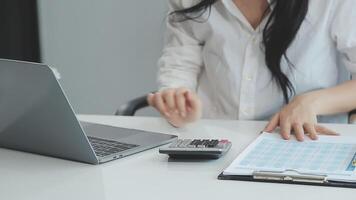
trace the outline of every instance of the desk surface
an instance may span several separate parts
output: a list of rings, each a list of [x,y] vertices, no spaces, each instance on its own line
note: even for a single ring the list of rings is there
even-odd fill
[[[96,122],[116,126],[168,133],[177,134],[182,137],[227,138],[233,142],[233,146],[227,155],[218,160],[195,162],[168,162],[167,156],[158,154],[158,148],[150,150],[118,160],[96,166],[4,149],[0,149],[0,199],[8,200],[17,199],[45,200],[68,199],[114,199],[185,199],[217,199],[222,197],[228,199],[236,198],[247,199],[334,199],[354,199],[356,195],[356,189],[351,189],[309,186],[263,183],[216,180],[218,175],[252,140],[258,136],[258,132],[265,126],[266,122],[221,121],[213,120],[204,120],[183,129],[174,129],[163,120],[158,118],[98,116],[83,115],[78,117],[83,121]],[[356,135],[356,125],[328,125],[337,131],[347,135]]]

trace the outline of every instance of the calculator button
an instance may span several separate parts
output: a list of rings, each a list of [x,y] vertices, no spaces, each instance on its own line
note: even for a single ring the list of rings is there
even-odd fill
[[[224,148],[229,145],[230,141],[228,140],[220,140],[218,144],[217,145],[218,148]]]
[[[225,143],[229,143],[229,140],[223,139],[225,140],[220,140],[220,143],[227,144]]]
[[[208,147],[212,148],[216,146],[219,142],[218,140],[211,140],[208,145]]]
[[[202,143],[202,145],[207,146],[208,145],[210,141],[208,140],[203,140]]]
[[[199,143],[201,141],[196,139],[194,140],[190,143],[190,145],[197,146]]]
[[[182,140],[176,140],[176,141],[172,143],[169,147],[171,148],[175,148],[178,147],[179,144],[181,144]]]
[[[178,145],[179,148],[183,148],[187,147],[187,145],[191,143],[191,140],[189,139],[184,139],[181,144]]]

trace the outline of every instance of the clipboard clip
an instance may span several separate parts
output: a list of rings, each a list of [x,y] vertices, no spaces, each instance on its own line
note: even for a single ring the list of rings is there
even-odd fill
[[[302,174],[300,174],[293,170],[288,170],[286,171],[282,172],[262,171],[257,171],[252,174],[254,179],[257,180],[262,180],[281,181],[302,182],[313,183],[327,183],[327,176],[323,175]],[[291,171],[297,174],[290,175],[292,174],[286,174],[287,171]]]

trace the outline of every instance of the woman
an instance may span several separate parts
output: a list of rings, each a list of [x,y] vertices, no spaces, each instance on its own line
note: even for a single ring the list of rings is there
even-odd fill
[[[350,80],[350,74],[356,79],[356,11],[356,0],[205,0],[196,1],[170,0],[171,13],[168,18],[167,39],[163,53],[159,63],[158,81],[160,88],[159,92],[148,95],[148,103],[153,106],[173,125],[179,127],[197,120],[201,117],[247,120],[256,120],[271,119],[264,130],[272,133],[279,125],[281,134],[284,139],[289,139],[291,132],[295,133],[297,139],[302,142],[306,133],[313,139],[317,139],[317,133],[326,134],[336,134],[317,122],[346,122],[348,112],[356,107],[356,80]]]

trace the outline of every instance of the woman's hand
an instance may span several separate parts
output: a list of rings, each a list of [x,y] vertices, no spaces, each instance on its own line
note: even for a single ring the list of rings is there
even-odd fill
[[[269,132],[273,132],[280,125],[280,133],[283,138],[287,140],[290,138],[291,132],[295,132],[294,133],[298,141],[303,141],[306,134],[308,134],[311,139],[315,140],[318,138],[317,133],[321,134],[332,135],[338,135],[337,133],[327,128],[317,124],[317,114],[315,100],[311,97],[306,94],[306,95],[297,96],[287,105],[279,112],[274,115],[266,127],[264,131]]]
[[[188,123],[194,122],[200,118],[202,113],[201,102],[197,95],[186,88],[174,88],[172,89],[167,89],[157,93],[153,94],[149,94],[147,98],[149,105],[155,107],[161,114],[161,115],[165,117],[169,123],[176,127],[181,127]]]

